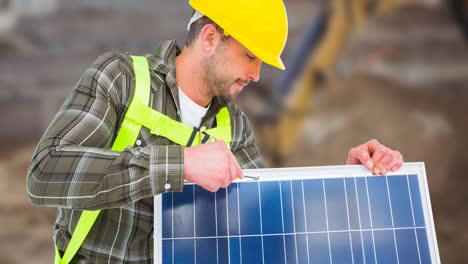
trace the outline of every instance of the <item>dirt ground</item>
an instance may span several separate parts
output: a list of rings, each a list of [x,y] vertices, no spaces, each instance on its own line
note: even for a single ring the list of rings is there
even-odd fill
[[[337,66],[327,76],[327,81],[322,90],[315,93],[302,133],[292,153],[283,162],[284,166],[336,165],[345,163],[347,150],[371,138],[375,138],[402,152],[406,161],[425,161],[428,176],[439,247],[443,263],[468,263],[468,229],[466,225],[468,196],[465,191],[468,154],[468,117],[468,47],[450,18],[446,9],[438,7],[424,7],[417,5],[395,12],[390,15],[373,19],[361,29],[354,32]],[[0,114],[2,146],[0,152],[0,263],[52,263],[53,255],[52,228],[56,211],[51,208],[35,208],[28,203],[25,185],[27,167],[36,143],[56,110],[88,64],[99,54],[110,49],[128,50],[136,54],[150,52],[161,36],[180,38],[184,31],[172,31],[173,27],[181,27],[175,4],[167,2],[156,17],[146,12],[137,16],[116,11],[104,12],[87,7],[74,11],[77,5],[65,0],[68,5],[61,14],[35,20],[35,27],[23,25],[15,38],[27,41],[31,50],[22,51],[0,40]],[[307,13],[316,6],[315,1],[288,1],[291,15],[291,43],[285,54],[291,54],[307,19]],[[262,77],[265,81],[246,90],[238,101],[249,115],[256,116],[257,106],[265,104],[265,99],[254,93],[255,86],[270,86],[278,73],[267,67]],[[264,141],[261,130],[256,127],[259,147],[269,159],[268,147],[273,143]],[[128,41],[127,32],[135,32],[130,38],[144,40],[140,43]],[[115,24],[124,30],[108,32]],[[149,35],[152,30],[159,30],[160,34],[156,36]],[[253,118],[254,127],[261,121]],[[96,34],[92,27],[97,28],[100,34]],[[150,24],[155,27],[141,27]]]

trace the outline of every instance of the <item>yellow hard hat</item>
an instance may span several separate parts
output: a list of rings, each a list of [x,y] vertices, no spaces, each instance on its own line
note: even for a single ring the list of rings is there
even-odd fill
[[[212,20],[222,28],[226,34],[231,36],[239,42],[262,61],[284,71],[285,67],[280,57],[286,43],[288,32],[288,23],[286,10],[282,0],[190,0],[189,3],[192,8],[206,16]]]

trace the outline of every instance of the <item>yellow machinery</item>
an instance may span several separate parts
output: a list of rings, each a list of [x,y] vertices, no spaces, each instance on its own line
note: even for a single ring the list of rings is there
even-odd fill
[[[272,149],[266,151],[270,154],[272,165],[279,166],[292,150],[303,127],[306,115],[311,107],[311,103],[314,92],[326,75],[336,63],[352,30],[366,22],[369,17],[379,15],[415,3],[421,2],[438,3],[433,0],[332,0],[324,1],[325,6],[319,14],[313,18],[305,33],[304,37],[291,61],[288,65],[285,74],[277,87],[279,91],[273,101],[279,102],[279,107],[272,107],[277,113],[273,113],[275,122],[268,122],[259,128],[263,138]],[[453,11],[456,19],[468,35],[468,0],[450,0],[449,4]]]

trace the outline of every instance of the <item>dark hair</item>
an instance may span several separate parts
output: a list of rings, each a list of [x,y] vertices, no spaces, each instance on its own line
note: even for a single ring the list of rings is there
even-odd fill
[[[185,45],[188,47],[192,44],[199,35],[202,29],[205,25],[212,24],[215,26],[217,31],[223,35],[222,40],[223,41],[228,40],[229,36],[224,35],[224,30],[212,20],[206,16],[203,16],[203,17],[194,22],[190,25],[190,29],[187,36]]]

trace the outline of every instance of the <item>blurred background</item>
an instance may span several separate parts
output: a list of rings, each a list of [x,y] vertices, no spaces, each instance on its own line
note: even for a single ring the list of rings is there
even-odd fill
[[[266,65],[262,69],[261,81],[248,87],[237,101],[248,115],[256,131],[258,146],[271,167],[334,165],[344,164],[350,148],[374,138],[403,153],[406,161],[425,161],[442,263],[468,263],[467,195],[465,190],[468,167],[468,44],[468,0],[284,0],[289,17],[289,38],[283,57],[288,69],[283,72]],[[29,204],[25,189],[26,169],[37,142],[66,96],[71,91],[85,69],[102,53],[114,50],[137,54],[154,53],[159,41],[176,38],[180,46],[184,44],[187,24],[192,11],[185,0],[0,0],[0,263],[53,263],[52,227],[55,217],[55,209],[35,208]]]

